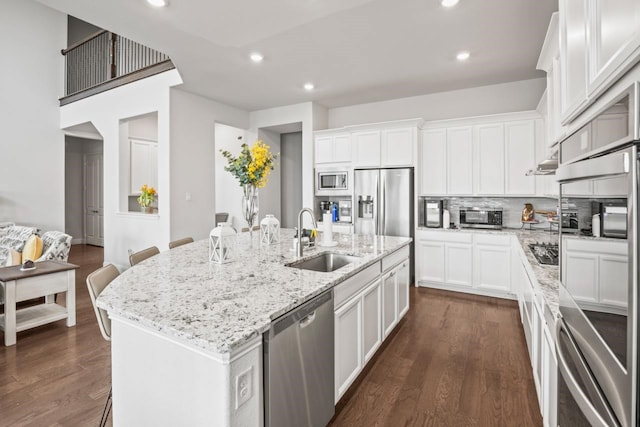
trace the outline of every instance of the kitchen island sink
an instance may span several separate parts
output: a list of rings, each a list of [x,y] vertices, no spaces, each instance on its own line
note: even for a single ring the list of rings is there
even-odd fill
[[[317,255],[311,258],[286,264],[287,267],[320,272],[332,272],[356,261],[361,257],[332,252],[326,252]]]

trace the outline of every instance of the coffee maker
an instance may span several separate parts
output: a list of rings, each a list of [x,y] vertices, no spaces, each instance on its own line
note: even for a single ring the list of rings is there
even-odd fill
[[[422,226],[430,228],[443,228],[443,221],[444,203],[442,199],[423,199],[422,204]]]

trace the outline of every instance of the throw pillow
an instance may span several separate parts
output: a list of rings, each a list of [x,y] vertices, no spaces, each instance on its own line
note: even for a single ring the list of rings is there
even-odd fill
[[[8,257],[5,266],[13,266],[20,265],[22,262],[22,254],[19,252],[15,250],[11,249]]]
[[[28,260],[36,261],[42,254],[43,246],[42,239],[36,235],[32,235],[26,242],[22,252],[22,263]]]

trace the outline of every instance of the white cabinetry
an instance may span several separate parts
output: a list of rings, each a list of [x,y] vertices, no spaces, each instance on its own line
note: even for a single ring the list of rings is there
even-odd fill
[[[447,160],[446,164],[447,176],[447,194],[468,195],[473,194],[473,146],[472,129],[470,126],[460,127],[447,129],[447,142],[446,146],[447,152]]]
[[[395,128],[382,130],[381,152],[381,166],[388,166],[392,167],[399,166],[413,166],[414,162],[414,149],[417,137],[417,128],[411,127],[409,128]]]
[[[334,289],[335,365],[335,403],[339,400],[374,355],[384,340],[407,312],[409,308],[409,248],[405,247],[385,257],[382,261],[371,266],[340,284]]]
[[[335,326],[335,383],[336,393],[335,397],[336,403],[339,398],[355,379],[362,369],[362,303],[361,298],[355,297],[338,309],[335,313]]]
[[[561,82],[564,105],[562,112],[562,121],[566,124],[573,120],[610,87],[627,71],[638,62],[640,55],[640,3],[634,0],[559,0]]]
[[[499,291],[507,293],[511,291],[511,273],[510,268],[511,246],[511,236],[505,236],[486,234],[475,234],[473,259],[474,281],[476,288]]]
[[[477,152],[475,166],[475,193],[481,195],[504,194],[505,190],[505,175],[504,171],[505,163],[504,124],[500,123],[479,125],[474,128],[475,147]]]
[[[543,122],[538,113],[518,113],[514,114],[468,119],[459,119],[435,123],[431,123],[429,128],[423,130],[420,151],[420,194],[426,196],[440,196],[447,195],[456,196],[487,195],[532,196],[536,194],[536,177],[525,175],[528,170],[534,169],[544,152]]]
[[[436,288],[503,297],[511,297],[511,236],[469,232],[454,232],[419,230],[416,233],[416,282],[418,286],[427,286]]]
[[[134,139],[130,139],[130,194],[135,195],[140,194],[141,187],[146,184],[157,189],[157,143],[153,141],[149,141]]]
[[[420,167],[421,181],[420,193],[426,195],[443,195],[447,193],[447,129],[430,129],[423,131],[422,136],[421,159]]]
[[[351,136],[347,133],[345,134],[340,134],[316,136],[315,141],[315,164],[338,163],[351,162]]]
[[[535,195],[535,176],[525,176],[526,171],[536,168],[536,145],[535,120],[527,120],[525,121],[517,121],[505,123],[505,143],[506,159],[505,170],[506,179],[505,194],[510,195]]]
[[[368,131],[361,131],[352,133],[353,151],[353,163],[355,167],[376,167],[380,166],[381,154],[381,134],[380,130],[372,130]]]
[[[628,307],[627,282],[627,261],[628,245],[626,240],[588,240],[569,237],[564,237],[562,244],[562,255],[565,262],[562,272],[562,280],[575,300],[585,307],[591,307],[599,311],[620,314],[626,311]]]

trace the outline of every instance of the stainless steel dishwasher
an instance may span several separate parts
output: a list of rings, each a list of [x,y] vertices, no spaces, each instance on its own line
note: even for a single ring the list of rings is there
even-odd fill
[[[330,290],[275,320],[270,329],[263,334],[265,409],[265,427],[325,427],[334,415],[334,330],[333,291]]]

